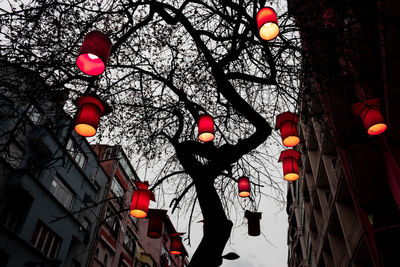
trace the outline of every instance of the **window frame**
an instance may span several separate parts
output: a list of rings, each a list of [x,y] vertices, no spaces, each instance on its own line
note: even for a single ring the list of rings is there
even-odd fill
[[[62,239],[53,231],[39,219],[32,234],[31,241],[30,243],[44,255],[50,259],[55,259],[60,249],[62,243]],[[49,239],[51,239],[50,244],[48,242]]]
[[[67,142],[66,149],[69,154],[77,164],[82,170],[84,169],[87,163],[88,159],[87,155],[84,152],[80,145],[71,137],[70,137]]]
[[[69,211],[70,211],[73,205],[75,199],[75,195],[71,188],[65,183],[61,176],[57,173],[53,176],[49,189],[49,191],[59,202],[61,204]],[[63,198],[65,195],[72,197],[69,201],[69,205],[68,206],[63,202],[62,198],[61,199],[59,198],[57,193],[62,191],[59,190],[62,189],[64,194],[66,194],[62,196]],[[57,187],[54,187],[53,184],[55,182],[57,183]],[[57,191],[53,192],[53,188],[57,188],[55,190]]]

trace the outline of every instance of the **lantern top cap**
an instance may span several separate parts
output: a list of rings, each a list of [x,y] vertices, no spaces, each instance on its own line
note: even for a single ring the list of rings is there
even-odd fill
[[[380,99],[378,98],[372,98],[374,99],[370,99],[362,101],[361,101],[352,105],[353,113],[357,116],[359,116],[364,109],[379,109],[380,105]]]
[[[150,200],[155,201],[155,197],[153,192],[152,191],[148,189],[149,185],[148,181],[140,182],[142,181],[134,181],[134,183],[138,190],[145,190],[149,192],[150,194]]]
[[[289,149],[282,151],[278,161],[279,162],[283,161],[286,158],[295,158],[297,160],[299,159],[301,154],[297,151],[293,149]]]
[[[85,104],[93,104],[97,105],[100,109],[101,111],[101,115],[105,115],[109,114],[112,110],[112,108],[104,101],[98,96],[97,95],[93,93],[89,93],[77,98],[72,102],[78,107],[80,107]]]
[[[291,112],[286,112],[279,114],[276,118],[276,123],[275,130],[279,129],[283,123],[287,121],[292,121],[296,126],[298,122],[299,115]]]
[[[202,113],[204,114],[200,114],[199,117],[200,118],[204,117],[208,117],[213,118],[210,114],[206,113]]]
[[[101,41],[107,42],[107,43],[110,47],[112,44],[112,43],[109,37],[104,33],[97,30],[95,30],[90,32],[85,35],[85,38],[99,38],[103,40]]]
[[[268,22],[272,22],[276,24],[278,23],[276,13],[274,9],[270,7],[264,7],[260,9],[257,14],[257,22],[258,30],[264,23]]]
[[[248,210],[246,210],[245,213],[245,218],[250,219],[248,218],[257,219],[261,219],[262,215],[262,213],[260,212],[252,212]]]

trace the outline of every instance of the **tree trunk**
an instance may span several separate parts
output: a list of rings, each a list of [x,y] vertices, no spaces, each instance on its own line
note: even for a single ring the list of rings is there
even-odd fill
[[[204,233],[201,241],[190,262],[189,267],[196,267],[205,266],[209,267],[220,266],[222,263],[222,254],[226,244],[229,239],[233,223],[229,220],[227,218],[220,199],[214,187],[214,179],[212,179],[199,175],[193,178],[195,185],[198,199],[203,216],[204,222]]]

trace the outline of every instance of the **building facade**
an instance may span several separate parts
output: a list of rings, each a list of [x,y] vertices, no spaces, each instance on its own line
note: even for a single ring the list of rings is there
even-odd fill
[[[139,238],[141,245],[148,256],[153,260],[154,264],[150,266],[169,267],[184,267],[188,265],[188,254],[186,250],[183,245],[183,253],[180,255],[173,255],[170,253],[171,245],[171,236],[169,235],[176,233],[175,227],[173,225],[169,217],[167,215],[163,222],[161,236],[160,238],[150,238],[147,236],[147,232],[149,220],[147,218],[139,220]]]
[[[300,97],[302,118],[299,127],[303,141],[299,148],[302,154],[301,179],[289,185],[288,198],[289,229],[288,233],[289,255],[288,262],[289,266],[399,266],[400,261],[396,252],[400,251],[400,150],[398,139],[400,135],[400,118],[397,106],[400,98],[399,54],[400,36],[396,27],[400,10],[400,3],[396,1],[346,1],[314,0],[305,2],[296,0],[290,0],[288,7],[296,19],[304,49],[304,72],[302,93]],[[353,105],[371,99],[379,99],[379,109],[384,118],[388,128],[382,135],[369,136],[362,122],[363,117],[353,113]]]
[[[0,247],[0,266],[86,266],[92,241],[101,207],[93,204],[104,198],[105,186],[108,181],[106,173],[98,163],[95,154],[87,141],[74,133],[71,129],[71,121],[63,110],[64,96],[60,94],[41,95],[35,98],[37,88],[46,88],[36,74],[19,68],[9,67],[1,67],[0,106]],[[22,97],[23,92],[27,95],[32,94],[31,98]]]

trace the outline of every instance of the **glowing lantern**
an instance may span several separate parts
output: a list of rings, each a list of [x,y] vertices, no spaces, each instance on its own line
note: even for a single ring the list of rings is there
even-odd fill
[[[284,146],[289,147],[293,147],[297,145],[300,141],[300,139],[298,136],[297,127],[298,119],[298,115],[290,112],[285,112],[277,116],[276,121],[276,126],[275,130],[280,129],[281,136],[282,140]]]
[[[167,211],[168,210],[166,210],[149,209],[148,214],[147,216],[149,220],[148,223],[147,236],[154,239],[159,238],[161,237],[162,233],[162,231],[163,223],[166,217]]]
[[[249,219],[248,220],[248,234],[251,236],[256,236],[260,235],[260,226],[261,212],[251,212],[247,210],[245,212],[245,218]]]
[[[214,126],[213,119],[210,115],[204,114],[199,117],[198,126],[198,137],[200,141],[204,142],[208,142],[213,140],[214,138]]]
[[[100,116],[106,114],[110,112],[109,107],[106,103],[100,100],[97,96],[93,95],[86,95],[81,97],[75,102],[78,107],[78,114],[77,119],[75,125],[75,131],[80,135],[86,137],[90,137],[95,135],[99,124]]]
[[[388,128],[381,113],[379,109],[380,105],[379,102],[379,98],[375,98],[371,99],[357,103],[353,105],[353,111],[356,116],[360,116],[362,120],[363,124],[369,135],[377,135],[382,133]]]
[[[95,76],[99,75],[103,73],[110,54],[112,44],[108,36],[102,33],[97,31],[93,31],[86,35],[83,42],[78,56],[76,62],[79,69],[86,74],[90,75]]]
[[[278,162],[284,161],[283,162],[283,169],[284,179],[288,181],[294,181],[298,179],[299,178],[298,161],[299,157],[300,159],[300,154],[298,151],[291,149],[287,149],[289,150],[282,151]]]
[[[143,218],[147,216],[148,208],[149,210],[149,204],[150,200],[155,201],[155,198],[153,192],[151,192],[148,188],[149,185],[147,181],[145,182],[134,181],[135,184],[137,188],[133,193],[132,198],[130,210],[130,214],[134,217],[139,218]]]
[[[260,36],[263,40],[269,41],[277,37],[279,33],[279,30],[277,18],[275,11],[271,8],[269,7],[264,7],[258,12],[257,17],[257,23]]]
[[[183,249],[183,245],[181,235],[183,235],[183,233],[175,233],[170,235],[171,239],[170,242],[170,253],[174,255],[180,255],[182,254],[184,250]]]
[[[246,197],[250,196],[250,187],[249,178],[247,177],[240,177],[238,180],[239,192],[239,196],[242,197]]]

